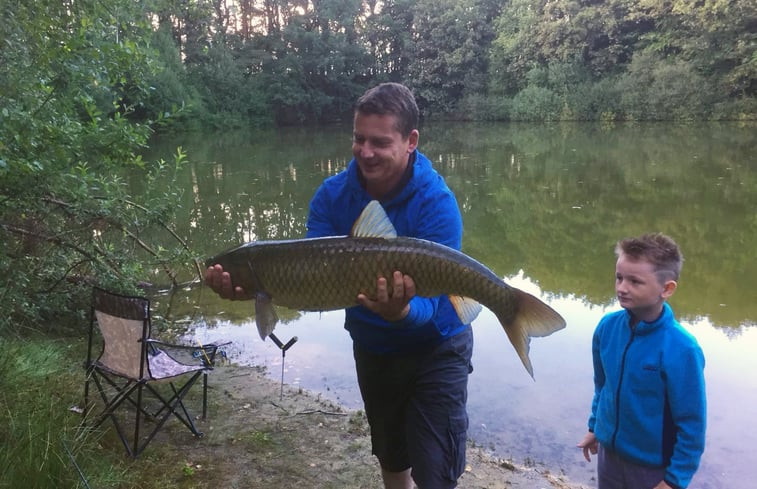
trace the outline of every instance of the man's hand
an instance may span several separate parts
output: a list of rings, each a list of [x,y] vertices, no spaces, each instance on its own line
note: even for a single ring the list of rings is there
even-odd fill
[[[377,280],[377,290],[375,300],[371,300],[365,294],[358,294],[357,299],[358,303],[390,322],[402,320],[407,316],[410,310],[409,302],[415,295],[415,284],[412,278],[407,275],[403,275],[400,271],[395,271],[392,277],[392,291],[390,296],[388,289],[388,283],[386,278],[380,276]]]
[[[583,449],[584,458],[589,462],[591,461],[590,453],[596,455],[598,452],[599,444],[593,432],[587,432],[583,439],[576,446]]]
[[[232,284],[230,274],[223,271],[223,267],[219,264],[216,264],[207,268],[205,274],[205,284],[210,287],[223,298],[234,300],[243,300],[249,298],[242,287],[233,287]]]

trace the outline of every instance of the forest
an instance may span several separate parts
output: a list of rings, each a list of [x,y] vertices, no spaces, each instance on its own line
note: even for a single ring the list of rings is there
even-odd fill
[[[391,0],[237,1],[215,0],[181,1],[157,1],[148,12],[162,72],[155,81],[155,96],[145,115],[184,106],[202,119],[220,120],[218,124],[257,122],[287,124],[324,122],[348,115],[352,102],[366,87],[384,81],[401,81],[412,88],[426,117],[487,120],[688,120],[750,118],[755,115],[757,10],[752,0],[557,0]]]
[[[153,27],[152,47],[157,49],[162,72],[154,81],[154,97],[145,109],[147,116],[184,106],[195,116],[221,124],[253,122],[291,124],[326,122],[348,116],[352,101],[368,86],[384,81],[404,82],[413,89],[425,116],[458,119],[552,121],[557,120],[688,120],[754,118],[757,71],[755,2],[748,0],[419,0],[325,0],[299,1],[161,0],[142,11]]]

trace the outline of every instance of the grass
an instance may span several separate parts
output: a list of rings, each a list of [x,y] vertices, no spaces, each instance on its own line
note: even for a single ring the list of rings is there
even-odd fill
[[[86,456],[85,449],[87,438],[94,437],[94,433],[87,435],[77,429],[79,418],[68,410],[71,404],[75,374],[66,346],[53,342],[43,341],[0,340],[0,404],[5,422],[0,425],[0,487],[17,488],[87,487],[81,482],[73,461]]]
[[[120,442],[113,430],[95,431],[80,428],[82,415],[70,409],[82,403],[84,378],[84,346],[77,347],[63,341],[45,338],[31,339],[0,339],[0,411],[4,420],[0,425],[0,489],[79,489],[130,488],[153,489],[169,487],[194,488],[193,471],[183,460],[176,461],[176,454],[156,447],[135,461],[125,456]]]

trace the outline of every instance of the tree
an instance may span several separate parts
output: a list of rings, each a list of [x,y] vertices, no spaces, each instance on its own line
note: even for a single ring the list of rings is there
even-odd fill
[[[364,31],[365,42],[369,45],[370,58],[374,61],[367,71],[367,77],[375,82],[386,81],[398,82],[404,79],[411,61],[409,55],[412,33],[413,17],[412,6],[416,3],[412,0],[386,0],[379,9],[376,2],[370,3],[368,10],[369,14],[365,22]]]
[[[705,81],[690,64],[680,60],[666,60],[653,53],[639,53],[632,61],[626,74],[621,77],[618,83],[621,95],[621,109],[627,118],[635,120],[679,120],[702,119],[705,115],[706,97],[710,90],[703,89],[706,85]]]
[[[704,77],[713,79],[715,92],[725,97],[754,97],[757,93],[757,26],[757,2],[746,0],[707,0],[703,1],[681,0],[666,2],[642,0],[651,15],[658,19],[656,28],[644,37],[642,49],[667,57],[673,57],[689,63]]]
[[[255,77],[264,80],[259,86],[264,87],[265,96],[270,102],[276,121],[282,124],[309,123],[339,119],[348,115],[355,97],[363,89],[360,80],[366,69],[367,59],[363,50],[357,42],[357,18],[361,12],[361,2],[353,0],[319,0],[311,3],[312,9],[291,11],[286,17],[288,21],[279,32],[269,34],[262,41],[268,46],[277,46],[276,55],[263,62],[261,74]]]
[[[420,106],[428,115],[436,113],[449,114],[457,111],[457,105],[466,93],[479,93],[485,88],[488,65],[488,53],[493,36],[491,21],[495,14],[491,3],[474,0],[418,0],[413,9],[413,35],[412,53],[406,78],[408,84],[413,87]]]
[[[10,324],[20,327],[59,326],[81,314],[80,300],[93,282],[132,292],[145,264],[168,265],[173,250],[160,250],[141,237],[147,228],[169,220],[174,189],[157,190],[140,202],[133,201],[121,176],[125,170],[142,171],[142,178],[153,179],[175,167],[165,164],[148,165],[134,152],[146,143],[150,127],[128,120],[150,91],[145,81],[154,65],[144,43],[151,31],[138,3],[130,4],[131,10],[116,0],[100,0],[96,2],[4,1],[0,22],[2,69],[0,73],[0,218],[0,272],[4,277],[0,305],[0,332]]]

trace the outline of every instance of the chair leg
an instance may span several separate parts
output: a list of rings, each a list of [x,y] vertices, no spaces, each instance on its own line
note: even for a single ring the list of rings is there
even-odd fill
[[[84,399],[82,409],[82,416],[81,425],[84,425],[89,409],[89,385],[91,376],[94,373],[87,371],[84,389]]]
[[[155,426],[148,436],[137,449],[134,456],[136,458],[147,446],[169,418],[172,414],[181,421],[198,438],[204,436],[203,432],[198,431],[190,415],[184,406],[183,399],[197,379],[196,375],[177,391],[173,383],[170,383],[174,394],[169,401],[165,401],[161,395],[152,387],[148,384],[144,385],[165,404],[160,411],[167,410],[157,422]],[[181,408],[182,413],[177,412],[177,407]]]
[[[100,373],[101,376],[94,374],[92,376],[103,403],[104,407],[94,422],[91,428],[96,429],[108,418],[113,422],[118,436],[125,448],[129,456],[135,457],[136,449],[136,445],[130,444],[127,436],[115,413],[118,408],[124,401],[128,400],[132,401],[130,397],[135,389],[140,387],[139,383],[135,383],[130,381],[122,385],[117,384],[104,374]],[[101,382],[100,376],[107,381],[107,383],[117,390],[117,394],[109,399],[105,392],[105,387]],[[144,410],[137,409],[137,414],[141,413],[144,414]]]
[[[148,445],[171,416],[175,416],[198,438],[204,435],[196,426],[192,417],[183,401],[185,397],[203,373],[198,372],[186,381],[178,390],[173,382],[169,382],[172,394],[168,399],[148,382],[128,381],[120,384],[103,372],[93,371],[91,378],[95,385],[105,406],[93,423],[92,428],[98,428],[108,417],[112,420],[118,435],[130,457],[137,458]],[[127,435],[121,422],[116,415],[116,410],[127,402],[134,407],[135,412],[133,437]],[[146,388],[155,399],[161,403],[161,407],[154,413],[148,411],[147,407],[143,405],[147,394],[142,391]],[[149,432],[146,437],[142,434],[144,421],[147,417],[155,420],[155,425],[149,428]],[[89,396],[89,386],[85,383],[85,397]],[[108,397],[108,391],[113,391],[114,396]],[[205,390],[202,397],[205,404]]]
[[[87,412],[89,401],[89,375],[87,375],[87,379],[85,380],[84,395],[84,403],[82,413],[83,411],[83,418],[85,417]]]
[[[195,425],[191,416],[183,403],[183,399],[198,379],[198,375],[195,375],[183,385],[181,389],[177,391],[174,383],[172,381],[170,385],[174,394],[171,398],[167,400],[163,398],[159,392],[147,383],[148,388],[162,403],[162,407],[155,414],[156,417],[165,410],[168,410],[168,413],[164,414],[162,420],[165,420],[170,414],[174,414],[195,436],[202,437],[203,433],[198,430]],[[181,409],[181,413],[177,411],[177,407]]]
[[[139,387],[137,389],[137,408],[135,414],[135,422],[134,441],[133,445],[135,448],[135,452],[133,455],[134,459],[139,455],[144,447],[140,448],[139,445],[139,436],[140,424],[142,417],[142,398],[144,383],[140,383]]]
[[[203,372],[203,389],[202,404],[203,408],[202,409],[202,419],[206,421],[207,413],[207,402],[208,380],[208,376],[207,372]]]

